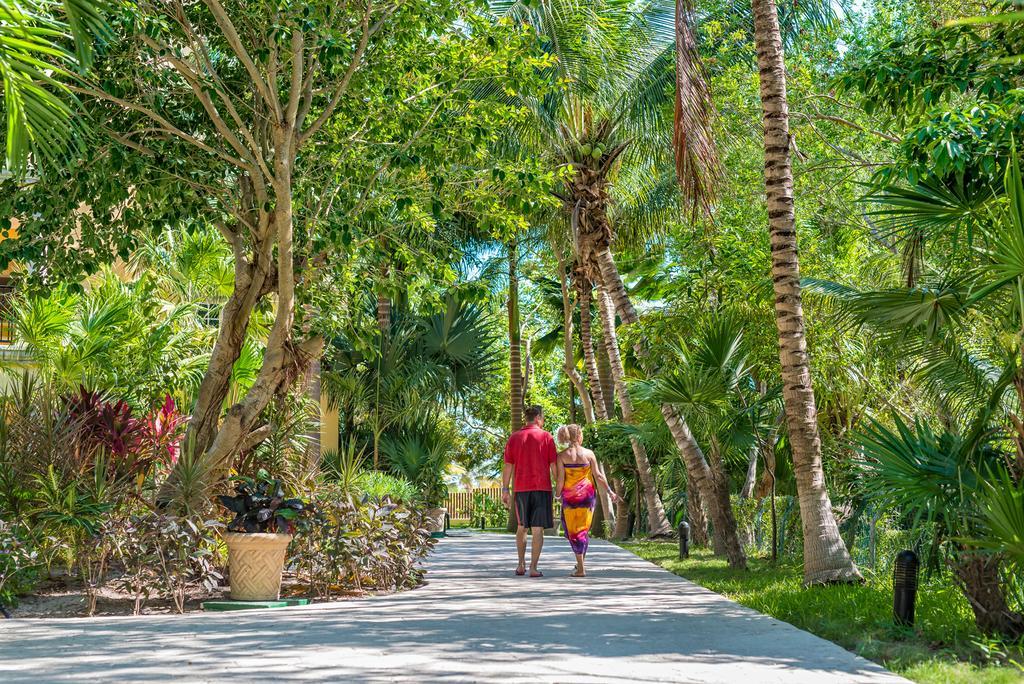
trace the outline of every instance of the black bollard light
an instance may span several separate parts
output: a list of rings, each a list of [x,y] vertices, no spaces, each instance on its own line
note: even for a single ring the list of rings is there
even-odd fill
[[[485,524],[486,520],[485,516],[482,515],[479,520],[480,528],[481,531],[485,531]]]
[[[679,558],[684,559],[689,557],[689,540],[690,526],[686,521],[682,521],[678,526],[679,542]]]
[[[446,512],[445,514],[444,525],[444,532],[446,533],[450,528],[450,514]]]
[[[896,624],[909,627],[913,625],[914,621],[915,604],[918,581],[919,561],[917,554],[910,550],[903,550],[897,554],[894,566],[894,597],[893,610]]]

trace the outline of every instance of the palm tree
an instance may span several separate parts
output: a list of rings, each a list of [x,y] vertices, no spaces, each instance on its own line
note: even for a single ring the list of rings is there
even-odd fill
[[[91,65],[93,40],[109,36],[109,29],[102,15],[107,5],[106,0],[66,0],[56,3],[39,0],[0,0],[0,79],[2,83],[2,104],[7,118],[6,165],[14,171],[24,171],[31,153],[39,161],[65,158],[79,149],[77,141],[83,127],[76,115],[74,99],[65,83],[73,71],[86,69]]]
[[[812,385],[802,306],[795,223],[788,109],[782,35],[775,0],[752,0],[764,130],[765,180],[771,247],[773,280],[785,411],[801,513],[804,545],[804,583],[811,584],[860,580],[861,576],[841,537],[825,483],[814,391]]]
[[[507,244],[508,280],[507,303],[509,347],[510,393],[510,428],[513,433],[523,427],[524,421],[524,378],[522,364],[522,330],[519,312],[518,241],[514,237]]]
[[[555,166],[571,169],[559,197],[564,207],[560,218],[564,233],[569,234],[576,258],[581,307],[587,306],[587,295],[596,284],[603,340],[626,421],[632,420],[632,407],[625,391],[625,375],[619,356],[615,319],[616,312],[625,325],[638,320],[609,249],[615,237],[611,216],[617,176],[622,165],[650,174],[672,156],[675,141],[689,153],[683,168],[703,180],[694,187],[703,188],[713,162],[695,136],[675,135],[667,113],[671,105],[677,12],[674,4],[660,0],[632,4],[610,0],[588,0],[582,3],[556,0],[542,3],[496,2],[495,9],[533,26],[545,42],[545,49],[558,57],[551,68],[551,81],[564,85],[555,92],[523,102],[533,113],[529,123],[516,133]],[[642,443],[633,439],[633,450],[647,503],[649,532],[655,535],[671,532]],[[696,101],[707,95],[699,68],[688,69],[689,97]],[[687,106],[677,118],[677,130],[693,123],[706,108]],[[592,364],[586,366],[593,382]]]
[[[375,467],[380,467],[383,440],[388,434],[414,431],[439,407],[448,407],[458,403],[471,391],[484,383],[496,367],[497,356],[489,318],[483,310],[454,294],[448,297],[441,311],[417,315],[404,303],[392,309],[391,324],[383,341],[376,339],[358,344],[353,339],[341,338],[335,340],[326,358],[327,369],[322,375],[322,386],[331,407],[340,410],[345,421],[346,441],[367,436]],[[368,307],[376,313],[376,295],[368,298]],[[374,335],[381,335],[380,329],[374,326]],[[354,328],[353,338],[361,332]]]
[[[911,237],[949,233],[969,224],[981,237],[976,262],[964,264],[964,273],[934,277],[926,265],[915,286],[867,292],[825,281],[809,281],[812,288],[835,304],[841,316],[853,324],[870,326],[881,342],[899,349],[901,356],[910,362],[910,376],[937,402],[947,424],[970,426],[954,436],[958,452],[927,456],[965,462],[994,483],[1004,479],[979,470],[979,462],[1000,438],[1013,444],[1013,453],[1001,453],[1007,487],[979,485],[967,504],[979,506],[983,530],[971,532],[996,543],[996,551],[1014,554],[1015,544],[1024,538],[1024,520],[1019,513],[1019,489],[1024,479],[1024,232],[1024,175],[1015,151],[1010,151],[1001,194],[985,188],[969,192],[960,179],[951,181],[953,187],[935,185],[899,189],[885,188],[875,198],[890,205],[876,212],[877,218]],[[885,444],[890,453],[896,440],[903,443],[902,451],[919,460],[928,450],[920,443],[934,441],[919,428],[915,431],[899,431],[898,439],[876,428],[869,436],[871,445]],[[993,337],[1014,342],[979,345],[972,333],[980,320],[993,330]],[[940,485],[906,480],[892,489],[941,487]],[[972,570],[983,585],[992,578],[987,569],[979,567]],[[921,470],[939,478],[942,471],[929,466]]]
[[[698,450],[689,450],[682,454],[690,480],[696,482],[698,491],[712,491],[717,505],[709,507],[715,532],[715,545],[727,558],[731,567],[744,569],[746,562],[729,499],[729,479],[725,461],[745,458],[755,441],[754,413],[749,409],[752,401],[745,388],[753,386],[741,324],[726,315],[718,315],[696,333],[691,344],[680,343],[669,366],[648,382],[639,384],[641,393],[647,398],[668,407],[677,407],[687,414],[703,442],[709,446],[707,455]],[[667,412],[665,416],[671,430],[690,429],[678,423]]]

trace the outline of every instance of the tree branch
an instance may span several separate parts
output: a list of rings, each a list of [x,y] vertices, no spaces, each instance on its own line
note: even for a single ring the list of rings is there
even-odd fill
[[[276,119],[280,122],[282,113],[280,103],[275,92],[263,78],[259,70],[242,43],[235,27],[219,0],[204,0],[204,2],[213,15],[232,50],[242,63],[257,90],[274,113]]]

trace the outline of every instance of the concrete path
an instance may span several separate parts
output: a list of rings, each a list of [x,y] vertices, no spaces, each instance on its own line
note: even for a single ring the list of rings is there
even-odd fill
[[[170,616],[47,620],[0,620],[0,682],[143,682],[173,680],[195,682],[305,681],[370,682],[733,682],[745,684],[796,683],[906,682],[877,666],[815,636],[748,609],[675,576],[606,542],[595,542],[591,548],[592,576],[583,580],[566,577],[572,564],[565,540],[549,538],[542,566],[548,577],[537,579],[513,577],[514,542],[511,536],[483,535],[444,539],[428,562],[428,585],[414,591],[363,600],[280,610]]]

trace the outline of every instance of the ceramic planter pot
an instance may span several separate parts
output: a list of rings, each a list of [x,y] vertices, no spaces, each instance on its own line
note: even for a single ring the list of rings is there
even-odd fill
[[[425,525],[428,532],[435,538],[444,536],[445,532],[445,517],[447,513],[447,508],[434,508],[426,511],[425,516]]]
[[[293,537],[289,534],[263,533],[237,533],[227,532],[223,535],[228,548],[230,580],[230,598],[234,600],[253,601],[279,600],[282,575],[288,545]]]

